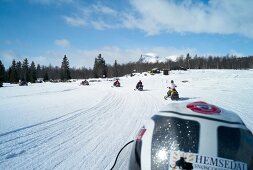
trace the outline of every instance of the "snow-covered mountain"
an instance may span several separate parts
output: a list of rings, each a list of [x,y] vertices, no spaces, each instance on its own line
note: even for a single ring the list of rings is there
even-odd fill
[[[157,62],[159,63],[168,61],[169,59],[173,61],[175,61],[177,57],[178,56],[173,56],[161,57],[154,53],[145,53],[147,54],[142,54],[138,61],[138,62],[145,63],[157,63]]]

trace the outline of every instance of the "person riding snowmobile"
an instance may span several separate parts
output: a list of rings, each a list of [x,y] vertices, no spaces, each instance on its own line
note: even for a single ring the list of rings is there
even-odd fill
[[[120,83],[118,79],[114,82],[114,86],[119,87],[120,87]]]
[[[171,80],[171,85],[168,87],[169,89],[168,93],[167,91],[167,96],[165,96],[165,100],[166,99],[169,97],[171,97],[172,100],[178,99],[179,97],[178,93],[176,89],[177,86],[175,85],[173,80]]]
[[[140,79],[136,86],[136,89],[141,90],[143,89],[143,85],[141,80]]]
[[[178,86],[175,85],[173,80],[171,80],[171,84],[169,88],[172,90],[176,90],[174,89]]]

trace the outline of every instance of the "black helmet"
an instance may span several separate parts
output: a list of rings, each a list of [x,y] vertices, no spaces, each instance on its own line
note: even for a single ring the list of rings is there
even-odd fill
[[[174,83],[173,79],[172,81],[171,79],[171,83]]]

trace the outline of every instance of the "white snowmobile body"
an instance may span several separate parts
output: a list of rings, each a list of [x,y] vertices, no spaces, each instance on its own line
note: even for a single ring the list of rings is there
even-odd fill
[[[143,170],[170,170],[193,169],[202,170],[206,169],[215,170],[253,170],[253,137],[252,132],[248,130],[240,118],[233,112],[202,102],[197,102],[191,103],[172,103],[154,115],[140,131],[133,145],[129,165],[129,169],[134,170],[142,169]]]

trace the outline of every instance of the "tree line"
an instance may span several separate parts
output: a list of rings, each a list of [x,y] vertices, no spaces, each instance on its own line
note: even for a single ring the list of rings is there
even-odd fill
[[[57,80],[66,81],[70,79],[80,79],[110,77],[118,77],[135,72],[145,72],[149,71],[154,68],[165,69],[171,70],[172,69],[178,69],[182,68],[189,69],[253,69],[253,56],[243,57],[239,57],[232,55],[222,56],[210,56],[206,57],[202,56],[192,56],[188,53],[185,57],[182,55],[177,58],[176,61],[170,60],[170,59],[163,63],[153,63],[131,62],[124,64],[118,64],[116,60],[112,65],[106,63],[104,59],[100,53],[95,59],[93,69],[90,68],[88,69],[84,67],[80,68],[70,68],[70,64],[68,59],[66,55],[64,55],[61,65],[61,67],[49,65],[50,66],[43,66],[32,61],[30,65],[26,57],[22,62],[20,61],[13,60],[11,66],[6,70],[3,64],[0,59],[0,88],[3,84],[3,82],[16,83],[20,81],[24,81],[28,82],[35,83],[38,78],[43,79],[43,81],[52,81]]]
[[[110,77],[115,77],[122,76],[127,74],[131,74],[133,71],[140,72],[145,72],[149,71],[154,68],[173,70],[182,69],[253,69],[253,56],[242,57],[238,57],[233,55],[219,56],[207,56],[209,57],[203,56],[192,56],[188,53],[185,57],[182,55],[178,57],[175,61],[171,60],[170,59],[165,62],[158,63],[148,63],[136,62],[132,62],[125,64],[117,64],[117,61],[115,61],[114,65],[107,65],[107,76]]]
[[[22,62],[20,61],[13,60],[11,66],[7,69],[6,70],[3,64],[0,59],[0,87],[2,87],[3,83],[3,82],[14,83],[18,83],[21,81],[29,82],[34,83],[38,80],[49,81],[53,81],[57,80],[66,81],[72,78],[78,79],[83,78],[88,78],[92,76],[92,70],[90,69],[86,69],[85,67],[76,69],[77,68],[70,68],[69,63],[69,61],[66,55],[65,55],[61,64],[61,67],[49,65],[50,66],[43,66],[39,64],[35,65],[35,63],[33,60],[30,65],[29,62],[27,58],[25,58]]]

